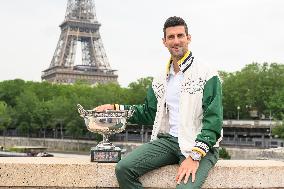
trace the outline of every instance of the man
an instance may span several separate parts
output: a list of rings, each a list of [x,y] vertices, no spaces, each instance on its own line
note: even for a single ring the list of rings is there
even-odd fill
[[[109,104],[96,107],[96,110],[101,111],[108,109],[112,109],[117,110],[133,108],[135,111],[129,122],[153,126],[151,142],[142,145],[130,153],[116,165],[116,175],[121,189],[138,189],[143,188],[138,179],[140,176],[154,169],[171,164],[180,164],[175,180],[178,189],[201,188],[207,176],[209,171],[216,163],[218,159],[218,142],[221,138],[222,115],[221,88],[221,83],[216,71],[208,71],[208,67],[202,66],[192,55],[188,48],[191,38],[186,24],[182,18],[173,16],[167,19],[163,29],[164,34],[163,43],[168,49],[171,55],[170,61],[167,66],[167,72],[154,79],[147,93],[144,104],[140,105],[111,105]]]

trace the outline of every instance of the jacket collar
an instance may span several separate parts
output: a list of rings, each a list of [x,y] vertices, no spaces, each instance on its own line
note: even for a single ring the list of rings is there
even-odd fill
[[[192,53],[193,52],[189,51],[178,61],[178,66],[179,64],[180,69],[183,73],[190,67],[193,62],[194,58],[192,55]],[[167,74],[167,78],[169,75],[169,73],[172,62],[172,58],[171,57],[169,61],[168,61],[167,65],[166,69],[167,68],[166,72]]]

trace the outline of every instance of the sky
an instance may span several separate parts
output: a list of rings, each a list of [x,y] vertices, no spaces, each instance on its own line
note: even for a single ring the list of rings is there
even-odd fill
[[[230,72],[241,70],[244,66],[253,62],[284,63],[284,0],[168,0],[95,0],[95,10],[98,21],[102,24],[100,32],[106,53],[112,68],[117,70],[119,84],[125,87],[131,82],[143,77],[153,76],[165,69],[166,64],[170,56],[162,41],[163,34],[162,30],[165,20],[171,16],[180,16],[187,22],[192,39],[189,47],[196,61],[205,63],[213,66],[219,70]],[[41,72],[49,67],[54,52],[61,32],[59,26],[63,22],[66,10],[67,0],[0,0],[0,22],[1,26],[0,33],[1,38],[0,47],[0,81],[19,78],[24,80],[41,81]]]

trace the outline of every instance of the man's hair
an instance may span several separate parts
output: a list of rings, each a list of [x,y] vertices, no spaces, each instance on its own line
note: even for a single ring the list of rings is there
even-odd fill
[[[183,19],[181,17],[173,16],[174,17],[169,17],[164,24],[163,33],[164,31],[164,38],[166,38],[166,28],[177,26],[184,26],[186,35],[188,35],[188,29],[187,25]]]

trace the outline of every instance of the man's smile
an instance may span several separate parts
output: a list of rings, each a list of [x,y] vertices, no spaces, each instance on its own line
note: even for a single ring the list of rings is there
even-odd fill
[[[173,50],[178,51],[182,48],[178,46],[174,46],[176,47],[172,47]]]
[[[173,47],[171,48],[173,53],[178,54],[182,53],[183,49],[182,51],[182,47],[178,46]]]

